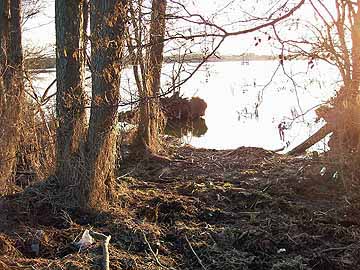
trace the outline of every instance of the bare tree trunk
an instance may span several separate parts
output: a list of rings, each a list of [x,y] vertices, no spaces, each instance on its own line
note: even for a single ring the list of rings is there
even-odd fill
[[[353,88],[352,93],[354,93],[352,99],[352,105],[353,107],[349,114],[350,114],[352,120],[348,127],[351,130],[353,130],[351,135],[350,133],[350,139],[352,135],[354,141],[353,144],[359,152],[360,148],[360,104],[359,100],[360,94],[360,11],[359,6],[354,17],[354,23],[352,31],[352,78],[353,82],[352,87]],[[358,0],[358,4],[360,4],[360,1]]]
[[[356,96],[360,95],[359,94],[360,78],[360,10],[357,10],[357,11],[354,16],[354,22],[352,28],[351,35],[352,33],[351,39],[352,37],[352,88],[351,92]]]
[[[87,144],[86,175],[82,178],[81,189],[81,206],[86,209],[97,209],[106,203],[112,193],[112,189],[116,157],[116,132],[119,98],[122,53],[124,36],[124,18],[126,14],[126,7],[127,1],[109,0],[92,0],[90,20],[91,36],[92,96],[91,111]]]
[[[4,194],[8,192],[11,184],[11,179],[13,175],[16,164],[16,155],[20,129],[22,108],[24,100],[23,63],[22,39],[21,30],[21,0],[0,0],[0,150],[0,194]]]
[[[85,107],[86,102],[84,88],[85,65],[84,48],[84,15],[83,11],[84,5],[84,0],[56,0],[55,6],[56,14],[56,51],[57,55],[56,62],[57,91],[56,100],[56,107],[58,120],[57,137],[57,159],[56,174],[64,186],[67,186],[79,178],[79,162],[81,158],[81,148],[83,144],[86,130],[85,125],[86,118]]]
[[[0,195],[1,195],[7,192],[15,163],[15,159],[13,158],[15,154],[14,148],[9,140],[8,133],[9,132],[7,118],[8,111],[7,104],[7,99],[8,91],[5,87],[5,80],[3,75],[7,68],[7,51],[9,40],[9,31],[10,25],[9,16],[10,16],[9,12],[10,0],[0,0],[0,69],[0,129],[0,144],[2,151],[0,151]]]
[[[160,90],[160,81],[163,58],[165,27],[165,20],[167,0],[152,0],[152,12],[150,30],[150,48],[147,55],[146,78],[146,86],[142,91],[140,107],[140,121],[138,131],[138,141],[144,150],[156,153],[159,149],[160,144],[159,135],[163,118],[161,111],[159,98]]]
[[[360,119],[359,89],[360,85],[360,10],[353,13],[353,23],[351,27],[351,40],[352,44],[351,49],[351,74],[350,79],[344,81],[344,93],[345,97],[337,103],[336,109],[341,116],[341,120],[334,123],[334,132],[330,140],[329,145],[331,143],[333,152],[340,152],[342,153],[352,151],[359,148],[360,127],[359,123]]]

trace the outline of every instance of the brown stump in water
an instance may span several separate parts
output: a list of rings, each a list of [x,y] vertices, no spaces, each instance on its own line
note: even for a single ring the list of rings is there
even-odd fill
[[[193,97],[189,99],[181,97],[177,93],[170,97],[161,98],[160,103],[166,119],[171,120],[178,120],[182,121],[195,120],[205,115],[205,113],[207,106],[206,102],[202,99],[198,97]],[[119,113],[119,121],[124,122],[128,122],[135,125],[138,121],[138,108],[132,109],[134,110]]]
[[[189,100],[190,99],[180,97],[178,94],[174,94],[173,96],[161,99],[161,104],[167,118],[171,120],[171,119],[184,120],[192,120],[197,119],[205,115],[205,113],[207,106],[206,102],[202,99],[198,97],[193,97]]]

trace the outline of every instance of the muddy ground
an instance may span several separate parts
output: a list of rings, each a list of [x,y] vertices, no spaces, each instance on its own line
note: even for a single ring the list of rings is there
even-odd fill
[[[74,244],[86,228],[111,236],[110,249],[110,269],[200,269],[204,270],[261,269],[283,270],[308,269],[326,270],[341,269],[360,269],[360,200],[349,187],[346,192],[342,178],[332,178],[334,172],[322,157],[290,157],[257,148],[241,148],[223,151],[204,149],[195,149],[189,146],[173,148],[170,160],[144,161],[124,161],[116,187],[117,197],[109,210],[94,215],[84,214],[57,205],[48,187],[57,183],[55,179],[29,187],[22,192],[2,200],[0,235],[0,269],[102,269],[102,250],[98,242],[81,252]],[[321,177],[320,172],[323,166],[328,168],[326,173]],[[34,251],[34,242],[39,244],[38,252]]]

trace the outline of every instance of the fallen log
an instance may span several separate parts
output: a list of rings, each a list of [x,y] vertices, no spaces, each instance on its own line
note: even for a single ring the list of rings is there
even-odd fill
[[[299,155],[305,153],[306,150],[318,142],[329,134],[333,131],[332,127],[328,124],[324,124],[326,125],[324,126],[317,131],[317,132],[307,139],[302,143],[287,153],[287,154],[292,155]]]

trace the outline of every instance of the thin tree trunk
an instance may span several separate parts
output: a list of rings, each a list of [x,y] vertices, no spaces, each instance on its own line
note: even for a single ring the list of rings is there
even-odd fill
[[[56,62],[57,92],[56,99],[57,103],[56,107],[58,120],[57,137],[57,159],[56,174],[64,186],[73,185],[75,181],[79,178],[79,168],[81,156],[81,147],[84,141],[86,129],[85,124],[86,119],[85,108],[86,98],[85,100],[84,84],[85,68],[84,41],[85,37],[84,30],[84,0],[56,0],[55,6],[56,14],[56,51],[57,55]]]
[[[164,39],[166,22],[165,20],[167,0],[152,0],[152,12],[150,30],[150,48],[147,57],[148,61],[146,67],[147,71],[146,76],[146,86],[143,90],[144,95],[139,97],[142,99],[140,106],[140,121],[138,131],[138,140],[144,149],[153,152],[157,152],[160,144],[159,135],[163,118],[161,111],[159,98],[160,90],[160,81],[163,59]]]
[[[359,100],[360,94],[360,9],[359,6],[354,17],[354,23],[352,31],[352,78],[353,82],[352,87],[353,88],[352,93],[354,93],[352,97],[352,104],[353,108],[349,113],[352,121],[349,123],[348,127],[352,136],[352,140],[354,140],[353,145],[359,152],[360,146],[360,104]],[[358,0],[358,5],[360,2]]]
[[[3,74],[5,73],[7,66],[7,49],[9,41],[9,30],[10,26],[9,19],[10,14],[9,12],[10,0],[0,0],[0,145],[1,149],[0,154],[0,195],[5,194],[8,190],[13,172],[13,169],[15,165],[15,160],[13,157],[15,154],[14,148],[9,140],[8,133],[9,132],[7,118],[7,97],[8,91],[5,86],[5,82]]]
[[[354,15],[353,21],[354,19],[353,25],[351,30],[352,48],[352,68],[350,89],[350,96],[348,97],[350,101],[356,101],[352,99],[355,98],[359,95],[360,77],[360,10],[358,10]]]
[[[0,180],[0,194],[6,193],[10,190],[12,176],[15,172],[17,147],[20,136],[21,115],[24,99],[23,64],[22,37],[21,32],[21,0],[0,0],[0,91]]]
[[[82,178],[81,191],[81,206],[86,209],[97,209],[103,206],[107,201],[112,192],[116,155],[116,128],[118,116],[118,111],[122,54],[124,34],[124,18],[126,14],[126,7],[127,1],[109,0],[91,0],[91,7],[90,23],[91,37],[92,98],[90,119],[87,144],[86,175]]]

